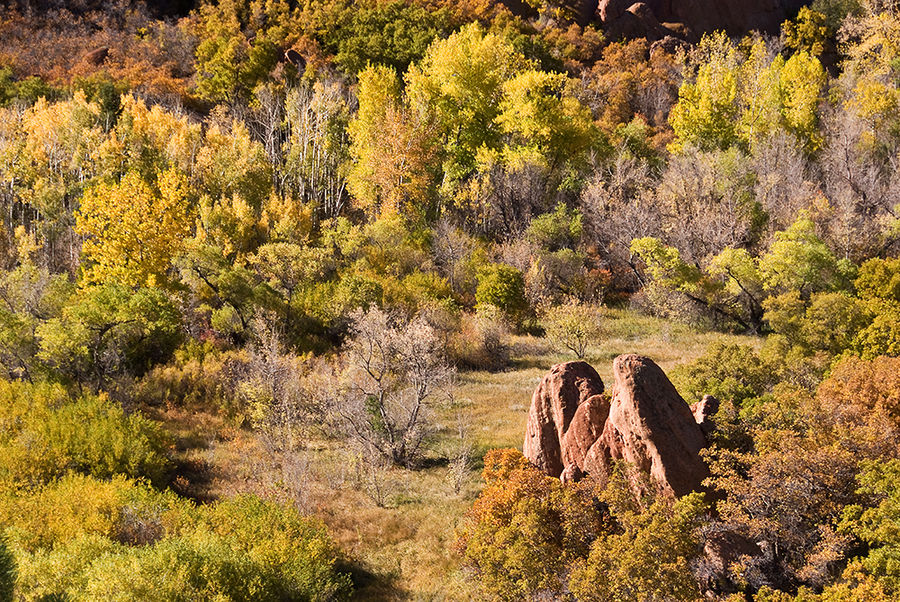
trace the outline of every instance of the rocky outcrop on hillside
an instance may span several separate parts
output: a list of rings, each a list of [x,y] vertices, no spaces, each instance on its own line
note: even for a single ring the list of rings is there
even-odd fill
[[[731,35],[742,35],[753,30],[777,34],[783,21],[796,13],[801,7],[810,2],[802,0],[645,0],[639,3],[632,0],[582,0],[579,9],[583,22],[600,21],[610,39],[626,37],[646,37],[652,40],[664,39],[668,34],[681,38],[695,39],[704,33],[722,29]]]
[[[533,463],[548,474],[559,477],[566,466],[577,464],[573,459],[578,443],[585,437],[590,438],[593,431],[584,423],[591,419],[590,413],[602,398],[604,387],[602,380],[593,367],[582,360],[555,365],[543,379],[534,393],[527,423],[523,453]],[[576,428],[570,428],[577,412],[579,416]],[[605,419],[605,415],[593,419],[599,422],[601,429]],[[565,462],[563,458],[563,447],[560,443],[567,441]],[[598,437],[594,435],[591,443]]]
[[[554,366],[535,391],[527,422],[523,452],[530,461],[549,475],[575,481],[586,474],[604,480],[611,472],[614,462],[622,460],[646,472],[661,491],[677,496],[701,489],[701,483],[709,473],[698,452],[708,443],[700,424],[708,424],[715,410],[712,398],[694,411],[680,396],[662,370],[651,359],[635,355],[621,355],[613,363],[615,382],[610,396],[603,395],[604,385],[595,370],[585,362],[570,362]]]

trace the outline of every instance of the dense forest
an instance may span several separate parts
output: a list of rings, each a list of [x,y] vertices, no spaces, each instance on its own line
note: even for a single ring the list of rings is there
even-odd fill
[[[0,14],[0,600],[217,600],[448,599],[614,601],[876,602],[900,599],[900,8],[896,0],[824,0],[785,9],[780,27],[663,21],[682,3],[579,3],[562,0],[215,0],[143,2],[8,2]],[[718,406],[704,427],[704,483],[692,493],[667,491],[648,467],[620,461],[605,475],[549,476],[520,451],[531,392],[554,363],[587,358],[607,380],[612,357],[633,351],[650,356],[666,369],[685,406],[714,395]]]

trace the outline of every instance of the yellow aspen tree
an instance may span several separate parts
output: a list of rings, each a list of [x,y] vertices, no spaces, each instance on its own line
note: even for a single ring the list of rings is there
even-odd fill
[[[171,169],[159,174],[155,184],[148,183],[136,173],[130,172],[117,184],[100,184],[87,190],[76,213],[75,231],[85,237],[81,255],[85,261],[84,280],[91,283],[116,283],[129,286],[155,286],[164,281],[172,259],[190,232],[194,217],[188,202],[185,178]]]

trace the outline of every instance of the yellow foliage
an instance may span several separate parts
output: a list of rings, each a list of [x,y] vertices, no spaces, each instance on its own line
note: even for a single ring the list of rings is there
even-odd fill
[[[87,237],[83,244],[82,253],[88,264],[85,273],[85,281],[92,283],[113,282],[129,286],[156,285],[164,281],[172,258],[190,232],[193,219],[186,198],[186,183],[184,177],[171,169],[159,174],[156,186],[151,186],[136,173],[130,172],[117,184],[101,184],[86,191],[76,215],[75,232]]]

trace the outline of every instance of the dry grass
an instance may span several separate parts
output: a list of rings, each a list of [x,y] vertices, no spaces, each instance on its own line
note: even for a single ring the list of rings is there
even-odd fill
[[[553,364],[575,358],[553,350],[542,338],[516,337],[512,342],[513,367],[503,373],[461,372],[452,405],[435,413],[440,427],[427,467],[416,470],[393,469],[379,475],[385,492],[382,508],[366,492],[364,468],[338,440],[311,439],[302,453],[284,454],[271,451],[260,437],[207,413],[171,409],[159,415],[178,436],[178,453],[189,475],[181,485],[185,492],[201,500],[248,492],[290,503],[325,521],[338,544],[356,568],[359,600],[470,600],[477,597],[472,583],[465,581],[452,548],[457,525],[480,490],[480,460],[486,450],[498,447],[521,447],[527,413],[533,389]],[[620,354],[634,352],[652,357],[664,370],[699,357],[712,341],[738,342],[758,346],[758,339],[702,332],[622,310],[605,310],[604,337],[588,349],[587,359],[610,385],[612,359]],[[461,422],[474,449],[473,463],[458,493],[455,489],[446,460],[458,446]]]

